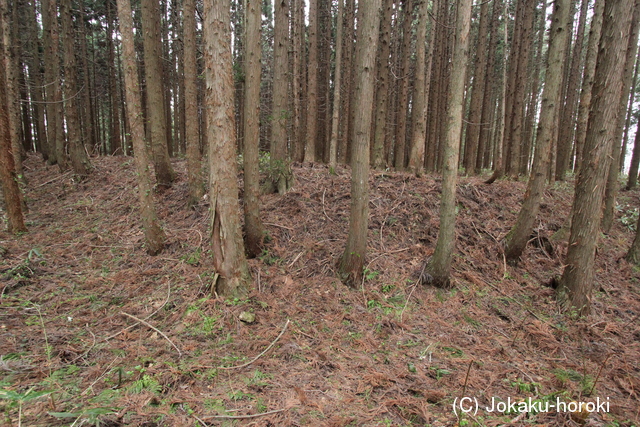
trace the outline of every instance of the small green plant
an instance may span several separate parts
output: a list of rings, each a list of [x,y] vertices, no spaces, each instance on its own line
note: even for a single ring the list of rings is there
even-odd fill
[[[33,401],[41,397],[51,394],[53,391],[46,390],[42,391],[34,391],[34,386],[25,392],[21,393],[11,390],[3,388],[0,388],[0,399],[8,401],[8,404],[4,407],[5,415],[8,420],[8,411],[16,407],[18,408],[18,425],[21,425],[22,411],[23,404],[27,402]],[[10,421],[8,424],[11,425]]]
[[[623,207],[619,205],[615,208],[622,213],[620,220],[624,226],[628,228],[630,231],[635,232],[638,219],[640,212],[637,208],[627,205]]]
[[[448,370],[443,368],[439,368],[438,366],[431,366],[429,369],[435,373],[435,376],[437,380],[441,379],[443,376],[452,374],[450,373],[452,372]]]
[[[201,248],[197,248],[195,251],[188,254],[183,255],[180,259],[180,260],[185,262],[186,264],[194,266],[198,266],[200,264],[201,254]]]
[[[521,380],[519,379],[514,380],[516,381],[511,381],[511,386],[515,387],[520,393],[536,393],[540,386],[540,384],[538,383],[533,382],[529,383]]]
[[[374,280],[380,273],[379,271],[371,270],[367,268],[365,268],[363,273],[364,275],[365,280],[368,281]]]

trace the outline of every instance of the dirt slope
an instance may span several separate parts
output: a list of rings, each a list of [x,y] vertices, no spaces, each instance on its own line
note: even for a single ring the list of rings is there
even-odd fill
[[[634,235],[630,227],[638,201],[638,192],[620,194],[618,217],[611,234],[603,237],[598,248],[594,316],[575,320],[560,312],[548,282],[561,272],[566,243],[547,244],[549,237],[565,223],[572,199],[572,183],[557,183],[547,190],[535,234],[518,267],[504,265],[499,242],[515,221],[525,184],[503,181],[487,186],[478,178],[461,178],[458,195],[457,249],[453,266],[454,288],[448,291],[416,285],[416,280],[438,237],[439,179],[376,171],[371,177],[369,244],[364,284],[354,292],[335,280],[334,264],[346,240],[349,206],[349,171],[341,168],[334,176],[322,165],[295,167],[296,185],[286,196],[262,196],[262,214],[270,239],[262,257],[250,261],[256,289],[247,301],[226,301],[210,296],[211,271],[207,241],[208,207],[205,199],[196,210],[186,210],[187,190],[184,161],[174,163],[180,177],[174,187],[158,194],[159,214],[169,239],[168,247],[159,257],[146,256],[138,216],[132,159],[123,157],[93,158],[96,168],[89,180],[79,183],[32,156],[26,162],[29,233],[16,238],[0,232],[0,402],[6,425],[51,426],[66,425],[145,426],[234,425],[275,426],[360,426],[547,425],[631,426],[640,424],[640,272],[622,259]],[[581,415],[540,409],[559,400],[563,402],[608,402],[608,410]],[[488,412],[493,398],[532,403],[539,414]],[[480,410],[458,420],[452,408],[455,399],[465,396],[478,399]],[[238,320],[243,311],[255,314],[254,324]],[[243,368],[221,369],[251,362]],[[132,316],[146,321],[138,326]]]

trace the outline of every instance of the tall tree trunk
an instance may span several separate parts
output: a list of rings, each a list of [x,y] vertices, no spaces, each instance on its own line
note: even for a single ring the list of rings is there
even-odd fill
[[[523,8],[522,29],[519,35],[521,39],[520,47],[517,57],[517,69],[514,84],[515,83],[513,104],[510,117],[511,124],[510,133],[507,137],[510,151],[506,172],[515,177],[519,174],[520,166],[522,159],[521,145],[522,145],[525,102],[527,95],[526,91],[528,74],[527,72],[530,52],[533,45],[533,30],[534,12],[539,0],[523,0]]]
[[[198,69],[196,55],[197,48],[196,41],[196,33],[195,0],[184,0],[183,7],[184,52],[183,57],[184,64],[185,112],[185,117],[189,119],[184,121],[188,180],[189,184],[189,196],[188,205],[193,206],[204,196],[204,185],[201,167],[199,143],[200,137],[199,133],[198,112],[198,100],[197,91]],[[255,102],[259,103],[259,99]]]
[[[84,2],[80,2],[80,22],[81,28],[80,33],[82,38],[80,43],[83,73],[82,107],[81,110],[83,112],[82,119],[83,140],[90,151],[94,149],[96,144],[94,126],[95,120],[93,107],[91,101],[91,95],[95,92],[95,88],[91,85],[90,70],[88,63],[88,51],[87,46],[89,38],[87,34],[87,27],[84,20],[85,13]]]
[[[594,276],[594,262],[605,183],[610,162],[609,156],[617,121],[624,69],[625,51],[628,45],[631,21],[631,10],[640,4],[639,0],[606,0],[603,23],[593,87],[593,100],[589,117],[582,164],[576,185],[574,203],[572,209],[572,224],[565,266],[558,288],[558,297],[563,304],[579,315],[586,315],[590,313]]]
[[[164,186],[170,186],[176,177],[170,162],[166,123],[164,93],[162,77],[163,73],[163,65],[161,59],[162,46],[161,45],[159,24],[160,18],[157,0],[141,0],[144,53],[144,70],[146,83],[147,107],[147,123],[151,141],[157,184]]]
[[[485,165],[484,153],[490,148],[491,118],[495,110],[495,101],[497,97],[495,94],[496,79],[494,70],[497,56],[499,54],[496,49],[499,37],[497,23],[503,2],[498,0],[494,0],[491,19],[493,23],[491,27],[489,43],[489,52],[486,69],[485,87],[483,89],[482,110],[478,140],[477,158],[474,172],[479,173]],[[507,53],[503,51],[503,56]]]
[[[427,276],[420,278],[423,282],[446,288],[450,287],[450,270],[455,244],[455,233],[456,207],[455,198],[459,160],[460,140],[461,136],[464,105],[464,97],[467,63],[469,52],[469,35],[471,16],[472,0],[459,0],[457,4],[455,39],[452,62],[451,89],[449,99],[447,122],[446,127],[447,131],[444,149],[442,191],[439,215],[440,219],[440,224],[436,246],[433,255],[426,268]]]
[[[471,96],[469,117],[466,135],[464,162],[465,171],[468,175],[475,174],[478,154],[478,142],[482,126],[485,126],[482,121],[482,105],[484,97],[486,75],[487,73],[487,47],[485,43],[487,38],[489,26],[489,3],[482,1],[480,9],[480,17],[477,42],[477,52],[473,84],[471,90]],[[493,24],[497,27],[497,23]]]
[[[7,86],[6,65],[0,68],[0,176],[7,214],[8,226],[8,232],[15,234],[27,231],[24,221],[20,190],[18,184],[18,178],[14,160],[10,129]],[[0,52],[5,52],[6,33],[7,29],[6,20],[7,0],[0,0],[0,18],[2,22],[0,24]]]
[[[414,94],[412,110],[412,122],[414,127],[411,142],[411,146],[408,165],[410,171],[417,174],[422,170],[424,163],[426,131],[426,113],[425,109],[427,104],[426,63],[426,45],[428,9],[428,4],[426,0],[421,0],[418,6],[418,18],[417,16],[418,28],[416,38],[416,58],[415,77]]]
[[[284,194],[290,189],[293,180],[288,153],[287,122],[289,114],[288,107],[288,59],[289,9],[288,0],[276,0],[275,5],[274,50],[274,61],[275,65],[274,72],[273,95],[272,124],[270,180],[274,190],[280,194]]]
[[[244,195],[245,243],[247,252],[252,258],[261,254],[264,233],[263,225],[260,218],[259,201],[259,138],[261,51],[260,41],[261,37],[261,17],[259,0],[245,0],[246,25],[245,91],[244,100],[245,104],[244,127],[245,142],[244,147]]]
[[[355,61],[356,89],[354,102],[358,107],[354,124],[353,139],[350,218],[349,223],[349,232],[345,250],[338,262],[338,274],[342,282],[348,286],[354,288],[361,282],[366,251],[368,220],[369,188],[368,189],[371,125],[372,121],[375,71],[375,56],[379,35],[379,27],[381,0],[372,0],[359,4],[358,17],[357,51]]]
[[[330,145],[330,168],[334,171],[337,163],[338,136],[340,115],[341,87],[341,76],[342,72],[341,67],[342,62],[343,30],[343,0],[338,0],[337,29],[336,41],[335,66],[334,96],[333,101],[332,123]]]
[[[624,127],[624,133],[622,141],[622,147],[620,157],[618,174],[622,174],[625,170],[626,156],[628,149],[629,136],[631,128],[631,121],[634,116],[634,111],[633,106],[636,100],[636,89],[638,82],[638,77],[640,73],[640,61],[636,59],[634,60],[635,64],[635,69],[631,84],[631,92],[630,90],[628,105],[626,111],[626,119]]]
[[[407,119],[409,100],[409,83],[410,69],[409,64],[411,45],[411,24],[413,20],[413,14],[414,4],[413,0],[403,0],[402,4],[403,14],[403,28],[402,32],[403,36],[401,60],[398,85],[399,98],[396,112],[397,122],[395,148],[394,165],[397,170],[404,170],[405,166],[407,135]]]
[[[343,76],[342,83],[344,95],[342,103],[341,114],[343,118],[340,122],[338,157],[339,163],[346,164],[350,158],[350,152],[352,145],[351,137],[352,131],[354,109],[352,108],[354,87],[353,82],[355,78],[353,64],[355,53],[355,0],[345,0],[344,17],[345,26],[344,29],[345,33],[343,37],[344,41],[343,52]]]
[[[555,131],[557,108],[560,98],[561,92],[563,61],[567,45],[568,27],[569,20],[573,18],[569,16],[570,0],[555,0],[550,33],[549,52],[545,83],[542,96],[542,103],[537,135],[537,140],[532,171],[519,215],[516,223],[505,238],[504,245],[506,259],[511,262],[517,261],[525,248],[533,227],[538,212],[546,182],[547,172],[549,168],[549,158]]]
[[[4,48],[3,53],[3,66],[5,67],[6,89],[6,95],[9,118],[9,130],[11,137],[11,149],[14,159],[14,164],[16,175],[21,182],[24,182],[24,177],[22,164],[23,152],[24,150],[21,144],[22,136],[21,121],[19,71],[20,60],[16,51],[17,31],[17,5],[15,1],[9,6],[11,10],[4,10],[2,18],[3,34],[4,39],[3,44]]]
[[[597,63],[598,49],[601,36],[602,26],[603,22],[604,0],[596,0],[594,7],[594,11],[590,27],[589,38],[583,75],[583,79],[579,103],[577,117],[575,142],[576,160],[575,173],[578,174],[581,168],[583,153],[583,149],[587,136],[587,127],[592,97],[592,90],[594,82],[594,76]]]
[[[62,0],[60,5],[62,22],[64,55],[64,72],[65,76],[64,83],[65,108],[66,118],[66,126],[69,144],[69,155],[72,168],[75,174],[81,177],[85,177],[90,173],[92,166],[84,148],[80,126],[78,103],[77,97],[78,93],[78,88],[76,72],[77,68],[75,53],[75,46],[74,29],[72,13],[72,0]]]
[[[118,93],[117,76],[117,59],[115,54],[114,37],[115,37],[113,28],[114,18],[112,11],[112,0],[106,0],[107,16],[107,28],[108,34],[107,39],[107,43],[109,74],[109,89],[110,111],[110,129],[109,134],[110,154],[114,155],[119,154],[123,154],[122,149],[122,140],[120,130],[120,105]]]
[[[292,150],[291,157],[292,161],[297,162],[301,162],[304,157],[304,136],[303,125],[304,121],[302,107],[302,100],[303,86],[305,82],[306,69],[302,65],[305,51],[304,46],[304,0],[293,0],[292,13],[292,96],[293,124],[291,146]]]
[[[157,220],[153,194],[152,176],[149,167],[149,158],[147,153],[140,92],[138,81],[138,70],[135,51],[131,7],[130,0],[117,0],[119,23],[123,49],[123,60],[127,114],[129,119],[137,175],[138,191],[145,242],[146,251],[151,255],[155,255],[161,252],[164,246],[165,235]]]
[[[569,73],[569,79],[567,87],[567,93],[561,115],[560,120],[563,125],[559,127],[558,146],[556,162],[556,167],[555,180],[564,180],[566,172],[569,168],[574,137],[576,114],[576,110],[579,92],[582,58],[587,12],[589,0],[582,0],[579,22],[571,62],[571,67]]]
[[[389,99],[389,84],[390,70],[389,63],[393,6],[393,0],[383,0],[382,8],[383,6],[380,28],[379,45],[376,69],[377,76],[376,95],[376,107],[374,113],[374,131],[371,158],[371,163],[374,168],[378,169],[383,167],[386,163],[385,152],[385,141],[387,137],[387,119]]]
[[[603,215],[601,227],[605,234],[609,232],[613,223],[615,212],[615,200],[617,196],[618,189],[619,165],[621,154],[621,146],[628,101],[631,87],[636,85],[632,81],[634,67],[637,50],[638,34],[640,23],[640,8],[635,8],[633,13],[628,45],[626,53],[623,79],[622,82],[622,94],[619,102],[617,120],[611,154],[611,166],[608,173],[604,198]]]
[[[308,38],[309,42],[308,51],[308,75],[307,98],[307,111],[306,115],[307,121],[306,132],[307,130],[304,157],[305,162],[316,162],[316,153],[318,126],[318,69],[319,65],[318,58],[318,0],[309,0],[309,17]]]
[[[206,89],[207,138],[209,145],[210,186],[211,240],[214,267],[217,274],[215,289],[220,296],[227,298],[244,298],[248,293],[251,282],[251,278],[244,252],[239,214],[236,156],[235,144],[236,140],[234,121],[234,92],[230,43],[230,1],[204,0],[203,30]]]

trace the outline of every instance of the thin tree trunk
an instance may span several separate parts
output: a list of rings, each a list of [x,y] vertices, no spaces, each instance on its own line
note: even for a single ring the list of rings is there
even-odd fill
[[[457,4],[455,39],[452,61],[451,89],[450,93],[446,129],[447,129],[443,163],[442,193],[439,213],[440,225],[436,247],[426,269],[428,276],[420,278],[423,282],[446,288],[450,287],[450,270],[455,244],[455,235],[456,207],[455,198],[459,160],[460,140],[461,136],[464,105],[464,97],[466,66],[469,53],[469,35],[471,16],[472,0],[459,0]]]
[[[631,21],[630,10],[640,4],[639,0],[606,0],[603,23],[593,89],[593,101],[589,118],[582,165],[576,185],[574,203],[572,209],[572,225],[565,265],[558,289],[559,301],[578,315],[589,315],[591,308],[591,297],[594,279],[594,262],[605,183],[610,162],[609,156],[617,122],[624,69],[625,51],[628,45]]]
[[[260,190],[259,185],[259,172],[258,168],[259,158],[260,77],[261,69],[261,48],[260,44],[261,36],[261,10],[259,0],[245,0],[246,24],[246,34],[245,45],[246,49],[245,68],[245,91],[244,100],[245,104],[244,129],[245,140],[244,147],[244,195],[245,243],[248,256],[255,257],[261,254],[264,233],[263,225],[260,218],[259,201]]]
[[[483,1],[480,8],[480,17],[477,44],[477,53],[473,85],[471,89],[471,93],[470,110],[466,136],[464,163],[465,170],[468,175],[475,174],[479,148],[478,142],[480,135],[481,128],[486,125],[482,121],[482,115],[486,76],[488,71],[487,66],[487,49],[486,42],[489,26],[489,3]]]
[[[338,0],[337,28],[336,43],[334,94],[333,102],[332,123],[330,145],[330,168],[334,171],[337,164],[337,158],[338,136],[340,114],[341,88],[341,76],[342,72],[341,67],[342,62],[343,28],[343,0]]]
[[[184,52],[183,56],[184,66],[184,81],[185,117],[189,119],[184,121],[188,180],[189,184],[189,196],[188,205],[193,206],[204,196],[204,185],[201,167],[199,143],[200,138],[198,118],[198,102],[197,89],[198,69],[196,55],[197,48],[196,39],[196,33],[195,0],[184,0],[183,7]],[[259,99],[255,102],[259,103]]]
[[[284,194],[292,187],[293,178],[288,155],[287,122],[289,114],[288,107],[288,75],[287,70],[288,64],[289,9],[288,0],[276,0],[275,5],[274,50],[274,64],[273,102],[272,117],[271,162],[270,180],[274,190],[280,194]]]
[[[426,56],[427,20],[428,4],[426,0],[422,0],[418,5],[418,29],[416,39],[416,61],[414,93],[412,111],[412,122],[414,127],[411,140],[411,146],[408,165],[410,171],[417,174],[423,169],[425,150],[426,128],[426,107],[427,103]]]
[[[393,8],[393,0],[383,0],[383,7],[380,30],[378,56],[376,68],[377,72],[376,99],[376,106],[374,114],[374,131],[371,158],[371,163],[374,168],[378,169],[383,167],[386,162],[385,153],[385,140],[387,137],[387,119],[389,99],[389,85],[390,69],[389,64],[391,33],[391,24]]]
[[[576,128],[575,146],[576,155],[575,153],[576,160],[575,173],[579,174],[582,162],[583,150],[587,135],[587,127],[592,97],[592,90],[594,82],[594,76],[597,63],[598,49],[602,29],[604,5],[605,0],[596,0],[594,7],[594,11],[590,27],[589,38],[583,75],[583,79],[578,109]]]
[[[170,162],[166,123],[163,83],[163,65],[161,61],[161,54],[162,48],[160,38],[158,1],[153,0],[141,0],[144,53],[144,70],[146,83],[147,107],[147,124],[150,136],[154,162],[156,179],[158,184],[164,186],[170,186],[176,177]]]
[[[532,171],[527,187],[523,203],[516,223],[505,238],[504,245],[506,259],[511,262],[517,261],[524,250],[533,228],[533,224],[538,213],[546,182],[551,147],[555,132],[555,119],[558,110],[557,106],[560,101],[563,63],[567,46],[568,24],[571,18],[569,14],[570,0],[555,0],[550,35],[549,52],[545,83],[542,96],[542,103],[537,135],[537,140]]]
[[[308,51],[308,75],[307,98],[307,113],[306,140],[304,158],[305,162],[316,162],[316,153],[318,126],[318,69],[319,65],[318,58],[318,0],[309,0],[309,17],[308,38],[309,42]]]
[[[349,232],[345,250],[338,262],[338,274],[342,282],[353,289],[361,283],[366,250],[368,219],[369,190],[368,186],[371,126],[373,109],[375,56],[379,35],[379,27],[381,0],[371,0],[359,4],[358,17],[357,51],[355,60],[356,88],[354,102],[358,107],[354,123],[353,140],[351,191],[351,201],[349,227]]]
[[[141,98],[138,80],[138,71],[134,41],[131,6],[128,0],[117,0],[120,31],[122,37],[124,77],[126,89],[126,106],[129,119],[137,177],[139,202],[140,202],[141,216],[145,238],[145,249],[151,255],[155,255],[161,252],[164,246],[165,236],[163,230],[158,224],[153,196],[153,186],[145,140],[144,119],[142,112]]]
[[[399,100],[396,112],[397,122],[395,149],[395,158],[394,165],[397,170],[404,170],[405,165],[407,138],[407,119],[409,100],[409,83],[410,69],[409,64],[411,44],[411,25],[413,18],[413,14],[414,4],[413,0],[403,0],[402,4],[403,12],[403,37],[401,63],[399,71],[400,75],[400,79],[398,83]]]
[[[563,125],[559,127],[558,145],[555,180],[564,180],[566,172],[569,168],[574,137],[575,126],[573,126],[576,120],[576,110],[579,92],[583,45],[586,22],[587,12],[589,0],[582,0],[579,22],[571,62],[571,68],[569,72],[569,78],[567,90],[567,94],[560,120]]]
[[[78,92],[78,88],[76,72],[77,68],[75,54],[75,45],[74,30],[72,12],[72,0],[62,0],[60,9],[64,39],[64,70],[65,74],[64,87],[66,121],[66,125],[69,144],[69,155],[72,168],[75,174],[81,177],[86,177],[90,172],[92,167],[89,159],[86,153],[82,142],[77,98]]]
[[[604,198],[603,215],[601,227],[604,232],[608,233],[612,227],[615,214],[614,210],[618,189],[619,165],[621,154],[621,146],[624,127],[630,90],[632,86],[632,81],[636,55],[637,51],[638,33],[640,25],[640,8],[635,8],[633,13],[628,45],[626,53],[623,79],[622,82],[622,95],[619,101],[617,120],[611,154],[611,167],[609,168]]]

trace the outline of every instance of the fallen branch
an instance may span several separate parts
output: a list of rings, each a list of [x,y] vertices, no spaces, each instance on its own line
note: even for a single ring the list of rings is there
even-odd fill
[[[170,284],[169,282],[168,285],[168,292],[167,297],[163,304],[156,310],[152,313],[143,319],[143,320],[147,320],[153,316],[165,306],[169,300],[171,291]],[[114,338],[124,332],[135,327],[138,323],[131,325],[110,336],[105,338],[100,341],[101,342],[107,341],[113,338]]]
[[[161,331],[149,323],[132,315],[125,312],[120,312],[120,314],[131,318],[143,324],[153,330],[157,332],[167,340],[177,351],[180,358],[182,355],[182,353],[180,349]]]
[[[247,415],[238,415],[234,416],[228,415],[212,415],[204,416],[201,418],[212,419],[246,419],[257,418],[263,416],[270,415],[283,412],[287,409],[280,409],[257,414]]]
[[[282,336],[286,330],[290,321],[288,318],[281,332],[271,344],[261,353],[250,361],[244,364],[236,366],[226,367],[221,366],[216,369],[226,370],[237,369],[245,367],[253,363],[261,357],[276,344],[276,343]]]

